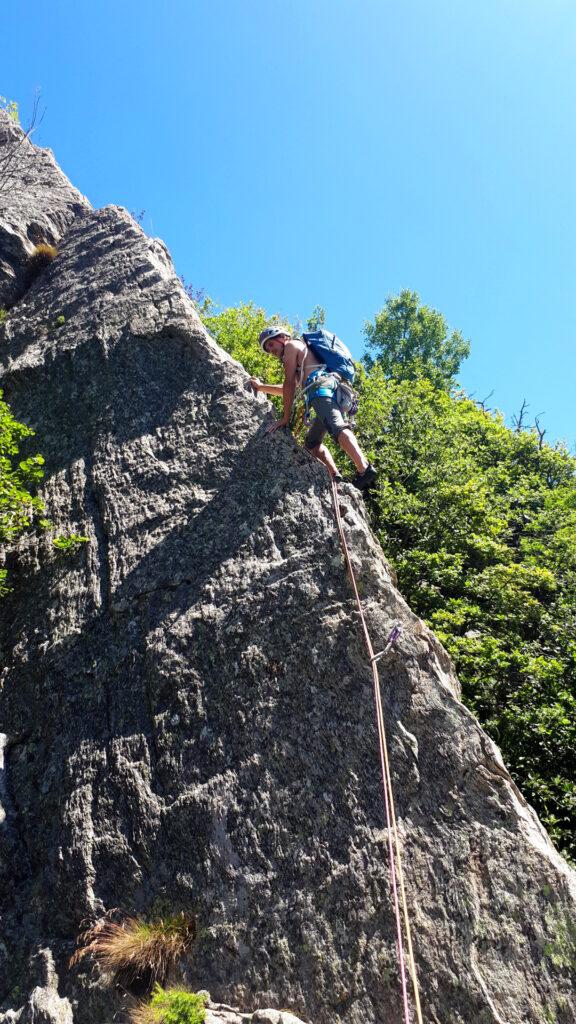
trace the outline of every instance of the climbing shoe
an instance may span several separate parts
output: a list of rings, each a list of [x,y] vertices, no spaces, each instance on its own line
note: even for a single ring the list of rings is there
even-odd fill
[[[343,478],[341,474],[337,473],[332,477],[332,479],[335,483],[339,483],[343,482]]]
[[[366,490],[372,485],[377,475],[375,468],[369,463],[366,469],[363,473],[357,473],[351,482],[354,486],[361,490]]]

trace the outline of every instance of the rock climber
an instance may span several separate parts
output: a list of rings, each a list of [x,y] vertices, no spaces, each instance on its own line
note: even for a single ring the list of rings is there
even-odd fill
[[[284,380],[283,385],[271,385],[263,383],[257,378],[251,378],[250,383],[255,391],[283,397],[283,413],[281,418],[268,429],[270,433],[289,426],[294,399],[298,388],[303,393],[308,407],[313,409],[315,417],[305,438],[305,448],[326,466],[331,477],[337,481],[342,480],[330,452],[321,442],[328,432],[353,462],[357,471],[351,483],[361,490],[367,489],[375,480],[376,472],[363,453],[350,425],[346,421],[337,399],[339,380],[345,381],[345,377],[331,369],[327,370],[327,363],[322,361],[324,336],[333,338],[345,354],[343,358],[348,365],[353,365],[347,349],[334,335],[328,336],[327,332],[321,331],[305,335],[300,339],[293,338],[284,326],[268,327],[261,332],[259,339],[261,350],[283,362]],[[307,339],[320,339],[315,352]]]

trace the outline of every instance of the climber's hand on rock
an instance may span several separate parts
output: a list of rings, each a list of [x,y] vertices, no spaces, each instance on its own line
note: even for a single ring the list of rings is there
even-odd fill
[[[272,433],[289,425],[289,420],[283,417],[283,418],[277,421],[269,426],[267,432]]]
[[[258,378],[252,377],[249,381],[250,385],[255,393],[260,390],[262,383]]]

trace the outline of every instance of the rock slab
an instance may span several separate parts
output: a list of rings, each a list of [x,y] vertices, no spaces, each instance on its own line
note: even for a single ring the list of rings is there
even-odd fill
[[[59,243],[59,255],[11,310],[0,339],[5,393],[16,414],[38,431],[33,442],[46,458],[45,502],[56,533],[86,535],[90,540],[68,555],[57,554],[46,532],[23,537],[8,558],[13,591],[2,606],[0,729],[5,736],[0,835],[0,1009],[9,1016],[34,1001],[34,958],[45,948],[54,959],[64,1022],[70,1004],[75,1024],[103,1024],[119,1013],[119,996],[86,961],[72,970],[68,962],[83,922],[115,907],[152,917],[181,910],[196,915],[200,928],[194,956],[182,967],[190,984],[249,1015],[261,1006],[278,1007],[276,1024],[286,1024],[287,1010],[314,1024],[398,1024],[402,1021],[370,675],[339,547],[325,472],[286,436],[267,434],[271,407],[250,391],[246,373],[207,336],[161,242],[147,238],[126,212],[116,206],[93,212],[81,203]],[[359,496],[343,487],[341,509],[376,650],[382,649],[393,623],[403,624],[403,637],[381,666],[383,697],[423,1009],[426,1024],[574,1024],[574,952],[569,939],[576,914],[574,876],[513,784],[496,748],[460,701],[451,662],[437,640],[406,606],[372,534]],[[47,185],[46,210],[55,196]]]

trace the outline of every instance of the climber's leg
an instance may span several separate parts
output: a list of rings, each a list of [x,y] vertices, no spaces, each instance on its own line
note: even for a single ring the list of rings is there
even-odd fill
[[[342,449],[352,460],[359,474],[363,474],[367,469],[369,464],[361,450],[357,440],[352,430],[349,426],[344,426],[340,431],[337,437],[338,444]]]
[[[357,471],[352,483],[362,490],[371,485],[376,477],[376,472],[365,457],[351,428],[346,422],[341,410],[332,397],[318,396],[311,401],[316,417],[305,439],[305,446],[309,450],[327,466],[332,477],[338,474],[337,468],[329,452],[321,443],[327,431],[353,462]]]
[[[307,433],[304,443],[305,448],[309,451],[311,455],[320,460],[326,467],[332,477],[339,476],[337,468],[331,455],[327,448],[321,442],[326,432],[326,428],[320,418],[316,417]]]
[[[331,477],[339,477],[340,475],[333,459],[328,449],[324,445],[320,444],[313,448],[307,448],[313,456],[321,461],[327,468]]]

